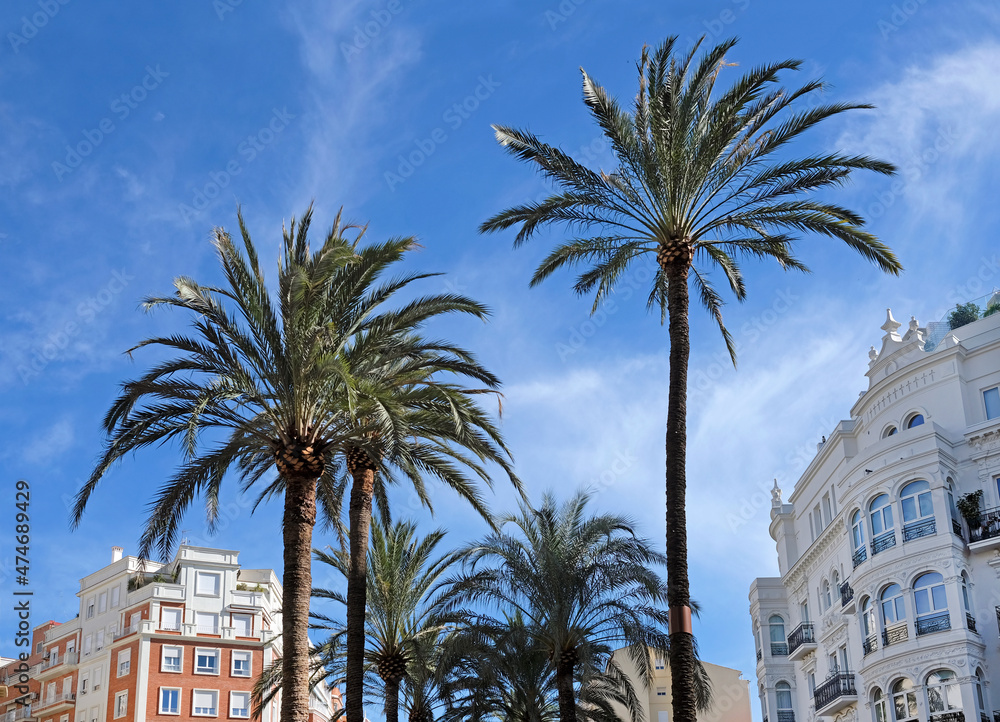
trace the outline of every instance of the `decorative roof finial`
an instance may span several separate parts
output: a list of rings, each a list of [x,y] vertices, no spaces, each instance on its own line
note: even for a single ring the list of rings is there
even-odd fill
[[[915,316],[911,316],[911,319],[909,323],[909,330],[913,332],[917,331],[919,327],[919,323],[915,318]]]
[[[782,492],[778,485],[776,477],[771,491],[772,497],[772,507],[780,507],[782,504],[781,496]]]
[[[892,315],[891,310],[887,308],[887,315],[885,323],[880,328],[890,334],[895,333],[901,325],[900,323],[896,321]]]
[[[879,352],[872,345],[868,353],[870,360],[874,362],[878,358]]]

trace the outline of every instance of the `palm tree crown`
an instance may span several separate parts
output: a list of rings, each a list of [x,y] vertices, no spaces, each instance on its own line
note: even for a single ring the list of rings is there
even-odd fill
[[[519,226],[514,246],[524,243],[544,226],[565,226],[575,237],[557,245],[533,273],[534,285],[564,266],[585,265],[573,288],[580,294],[594,293],[593,311],[639,259],[654,257],[657,267],[647,301],[668,324],[670,344],[666,447],[666,520],[668,597],[673,621],[671,625],[672,710],[682,719],[694,719],[697,699],[687,560],[686,509],[686,399],[689,353],[689,282],[716,321],[735,364],[735,344],[722,319],[722,298],[709,279],[708,271],[719,271],[739,301],[747,296],[740,260],[772,258],[786,269],[808,270],[791,252],[798,234],[815,233],[841,241],[886,272],[898,275],[902,268],[890,249],[864,228],[864,218],[850,209],[811,196],[814,192],[843,184],[856,169],[893,174],[893,165],[870,157],[832,153],[787,157],[791,142],[823,120],[870,105],[821,102],[796,112],[792,106],[813,100],[825,87],[821,81],[810,81],[791,91],[778,85],[782,73],[800,68],[800,61],[789,60],[755,67],[720,92],[715,89],[735,40],[724,41],[695,60],[700,43],[684,56],[675,53],[676,38],[669,38],[652,53],[644,47],[639,65],[639,87],[632,112],[625,111],[604,89],[583,72],[583,99],[615,153],[617,165],[612,171],[594,171],[528,132],[494,125],[498,142],[513,156],[536,166],[557,186],[557,192],[543,200],[508,208],[481,224],[483,233]]]

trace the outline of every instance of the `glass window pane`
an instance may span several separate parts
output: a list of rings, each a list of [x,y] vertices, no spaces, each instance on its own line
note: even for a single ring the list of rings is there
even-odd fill
[[[917,718],[917,712],[916,697],[915,693],[909,692],[906,695],[909,717],[913,718]]]
[[[925,492],[918,497],[919,501],[920,513],[922,517],[933,515],[933,507],[930,494]]]
[[[1000,388],[993,388],[984,392],[984,398],[986,409],[986,413],[987,419],[992,419],[1000,417]]]
[[[896,598],[895,602],[896,610],[896,620],[903,620],[906,618],[905,607],[904,602],[902,596]]]
[[[928,697],[929,709],[932,714],[944,711],[944,703],[941,696],[940,689],[936,687],[932,687],[928,689]]]
[[[894,700],[895,720],[901,720],[906,719],[907,717],[904,695],[894,696]]]
[[[902,499],[902,509],[904,522],[912,521],[917,517],[916,512],[915,501],[913,497],[911,497]]]
[[[883,527],[880,513],[872,516],[871,522],[872,524],[872,531],[873,537],[877,536],[883,532]]]
[[[928,614],[931,610],[930,601],[928,598],[927,591],[922,589],[917,591],[914,593],[916,612],[919,615]]]
[[[935,610],[943,610],[947,608],[946,592],[944,586],[934,586],[931,591],[933,599],[933,605]]]
[[[887,530],[893,528],[893,519],[892,510],[891,506],[887,506],[884,510],[884,525]]]

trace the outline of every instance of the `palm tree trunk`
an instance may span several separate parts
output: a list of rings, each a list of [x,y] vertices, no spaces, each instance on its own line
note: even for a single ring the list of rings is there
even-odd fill
[[[310,654],[308,634],[308,619],[312,585],[311,578],[312,534],[316,518],[316,478],[291,477],[287,479],[284,500],[283,531],[284,553],[282,623],[282,676],[281,719],[286,722],[306,722],[309,714],[309,693],[308,689]]]
[[[576,706],[573,685],[573,663],[561,660],[557,664],[555,680],[557,690],[560,722],[576,722]]]
[[[366,587],[367,554],[370,530],[375,470],[368,464],[349,464],[353,476],[349,512],[349,524],[350,564],[348,576],[347,605],[346,615],[347,623],[346,696],[345,702],[346,722],[364,722],[363,687],[365,643]]]
[[[687,376],[690,350],[688,268],[687,264],[670,264],[664,266],[668,284],[667,295],[670,346],[668,408],[665,442],[666,460],[666,521],[667,595],[671,618],[669,661],[671,673],[671,690],[674,722],[694,722],[696,717],[695,660],[692,635],[689,628],[690,610],[685,499],[686,495],[686,418]]]
[[[398,722],[400,679],[393,677],[388,680],[384,680],[385,690],[385,698],[384,715],[387,722]]]

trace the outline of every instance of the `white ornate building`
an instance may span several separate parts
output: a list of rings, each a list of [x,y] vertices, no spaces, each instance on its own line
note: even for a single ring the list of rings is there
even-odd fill
[[[904,331],[888,312],[880,351],[869,351],[868,387],[853,405],[849,420],[841,421],[822,444],[786,502],[775,484],[769,532],[777,544],[780,578],[756,578],[749,595],[757,659],[757,689],[765,722],[805,722],[818,718],[883,722],[991,722],[1000,716],[1000,614],[1000,313],[951,331],[921,328],[913,318]],[[958,500],[981,491],[980,514],[970,522],[960,514]]]

